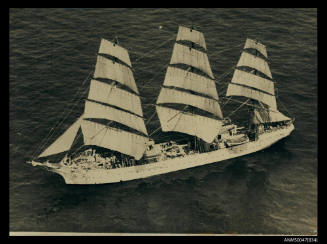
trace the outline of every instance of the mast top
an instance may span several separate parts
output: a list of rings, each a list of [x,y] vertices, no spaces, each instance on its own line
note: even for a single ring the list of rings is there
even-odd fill
[[[116,34],[113,40],[113,44],[115,47],[116,43],[118,45],[119,44],[118,37]]]

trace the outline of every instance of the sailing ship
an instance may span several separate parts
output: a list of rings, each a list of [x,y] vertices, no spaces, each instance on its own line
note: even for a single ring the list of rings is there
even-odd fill
[[[134,79],[131,62],[127,50],[114,41],[101,39],[94,74],[90,82],[90,89],[85,104],[84,113],[58,138],[35,159],[27,162],[35,166],[40,166],[62,176],[66,184],[99,184],[120,182],[144,178],[217,162],[256,152],[270,146],[290,134],[294,129],[294,118],[289,118],[278,110],[276,101],[275,86],[269,67],[266,47],[258,41],[247,38],[239,60],[236,66],[231,80],[228,84],[226,95],[227,101],[232,100],[236,97],[247,99],[240,105],[249,107],[250,121],[248,128],[238,126],[228,117],[224,117],[221,108],[221,100],[218,96],[215,79],[209,63],[204,35],[192,27],[179,26],[178,33],[174,44],[173,51],[159,95],[154,106],[160,122],[160,128],[163,133],[176,133],[185,138],[183,144],[172,140],[166,142],[156,143],[148,133],[144,120],[140,95]],[[72,145],[78,136],[83,136],[83,143],[79,150],[72,151]],[[66,154],[58,163],[50,162],[48,158],[62,153]]]

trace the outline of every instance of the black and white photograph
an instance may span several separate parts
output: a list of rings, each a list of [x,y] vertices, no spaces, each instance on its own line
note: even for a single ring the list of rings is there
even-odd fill
[[[318,131],[317,20],[317,9],[313,8],[9,8],[9,235],[112,235],[192,235],[229,236],[242,235],[311,236],[310,242],[317,242],[318,200]]]

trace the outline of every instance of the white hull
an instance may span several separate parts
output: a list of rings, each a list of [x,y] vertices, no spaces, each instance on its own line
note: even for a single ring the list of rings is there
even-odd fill
[[[108,169],[92,169],[88,170],[80,169],[73,169],[67,166],[63,166],[59,168],[49,168],[50,171],[60,174],[64,179],[67,184],[100,184],[120,182],[144,178],[176,171],[221,161],[245,155],[261,150],[270,146],[290,134],[294,129],[293,123],[288,127],[260,135],[257,141],[251,141],[247,143],[231,147],[205,153],[191,154],[186,156],[148,164],[107,170]]]

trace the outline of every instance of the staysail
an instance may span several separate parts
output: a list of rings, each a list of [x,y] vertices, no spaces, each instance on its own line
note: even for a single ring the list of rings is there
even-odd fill
[[[218,95],[212,73],[207,54],[204,52],[176,42],[180,40],[184,40],[197,44],[206,49],[204,37],[202,33],[189,28],[180,26],[178,32],[169,66],[167,70],[163,86],[158,97],[156,109],[160,122],[163,131],[176,131],[196,136],[209,143],[213,141],[214,138],[218,133],[222,125],[221,121],[223,117],[218,100]],[[205,116],[192,113],[187,113],[181,110],[173,109],[165,106],[165,104],[178,104],[189,105],[212,114],[215,118],[210,118]],[[177,64],[182,64],[190,67],[186,70],[173,66],[171,66]],[[195,73],[192,68],[196,68],[207,75],[203,75]]]
[[[254,49],[267,58],[268,57],[265,45],[251,39],[247,39],[239,61],[234,72],[233,77],[227,88],[226,96],[239,96],[249,98],[257,101],[259,104],[262,103],[262,108],[254,108],[254,116],[253,123],[263,123],[290,120],[289,118],[278,111],[275,93],[274,82],[271,80],[272,76],[267,61],[260,56],[256,56],[246,51],[248,49]],[[241,70],[239,67],[244,67],[251,68],[252,72]],[[256,71],[259,71],[271,79],[259,76]]]
[[[44,157],[60,153],[66,151],[67,151],[71,148],[72,144],[81,125],[81,123],[83,119],[83,114],[79,119],[68,128],[59,138],[55,141],[45,150],[38,156],[40,157]]]
[[[268,106],[264,106],[263,104],[263,108],[254,108],[254,112],[252,122],[254,124],[270,123],[275,122],[287,121],[291,120],[291,119],[283,114],[279,111],[278,110],[276,111],[270,110]]]
[[[102,39],[99,50],[99,54],[105,54],[115,58],[126,64],[122,64],[104,56],[98,55],[93,79],[91,79],[88,97],[85,101],[85,107],[83,115],[60,137],[39,156],[42,157],[69,150],[73,142],[79,128],[81,127],[85,145],[94,145],[123,153],[133,157],[138,161],[143,155],[146,148],[146,143],[148,140],[148,136],[143,117],[141,102],[131,68],[131,62],[127,50],[115,43]],[[134,130],[136,132],[132,132],[118,128],[110,127],[112,121],[117,122]],[[108,123],[104,124],[90,120],[93,119],[106,119]],[[96,79],[105,79],[109,81],[101,81]]]

